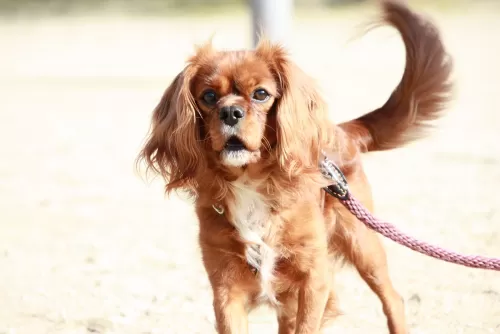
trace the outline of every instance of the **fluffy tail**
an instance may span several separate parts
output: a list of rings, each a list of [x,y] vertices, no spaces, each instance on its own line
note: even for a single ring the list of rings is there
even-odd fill
[[[349,137],[357,141],[360,148],[363,152],[388,150],[402,146],[425,135],[425,130],[431,126],[430,122],[438,118],[449,99],[452,87],[450,80],[452,63],[442,43],[438,29],[429,21],[419,16],[404,5],[395,1],[384,0],[382,4],[383,14],[381,23],[390,25],[399,31],[406,49],[406,64],[402,80],[382,107],[360,117],[339,125]]]

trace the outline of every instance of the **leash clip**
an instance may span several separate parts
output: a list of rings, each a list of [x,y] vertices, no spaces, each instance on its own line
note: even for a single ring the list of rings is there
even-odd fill
[[[335,163],[327,158],[324,154],[324,159],[320,161],[320,170],[323,175],[328,179],[332,180],[334,182],[332,184],[324,188],[327,193],[341,200],[347,200],[349,197],[349,191],[347,181],[344,175]]]

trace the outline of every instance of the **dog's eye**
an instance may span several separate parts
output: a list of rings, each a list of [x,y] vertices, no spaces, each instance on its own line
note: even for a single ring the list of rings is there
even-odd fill
[[[202,98],[206,104],[207,103],[208,105],[212,105],[216,103],[217,99],[216,93],[214,91],[210,90],[208,91],[207,91],[203,94]]]
[[[266,90],[262,89],[256,89],[252,95],[252,99],[256,100],[257,101],[262,102],[266,101],[269,97],[270,96],[268,92]]]

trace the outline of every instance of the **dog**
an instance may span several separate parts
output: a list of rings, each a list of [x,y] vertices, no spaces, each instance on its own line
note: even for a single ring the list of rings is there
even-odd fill
[[[339,314],[333,284],[338,259],[353,265],[364,280],[381,301],[391,334],[407,333],[403,300],[391,283],[384,249],[376,234],[352,216],[335,197],[325,195],[322,189],[330,182],[320,173],[319,164],[324,152],[335,160],[347,179],[351,192],[371,211],[372,197],[361,159],[362,153],[399,148],[423,136],[433,121],[441,115],[450,97],[452,62],[435,25],[401,3],[385,0],[381,4],[382,23],[393,27],[400,33],[406,49],[406,64],[402,79],[383,106],[351,121],[335,124],[329,120],[326,105],[311,78],[295,65],[283,47],[263,38],[254,50],[218,51],[209,43],[199,47],[167,89],[153,113],[150,133],[137,159],[166,180],[166,193],[180,191],[193,195],[199,224],[199,241],[203,263],[213,291],[213,304],[218,334],[248,333],[248,312],[264,303],[276,308],[279,333],[317,333]]]

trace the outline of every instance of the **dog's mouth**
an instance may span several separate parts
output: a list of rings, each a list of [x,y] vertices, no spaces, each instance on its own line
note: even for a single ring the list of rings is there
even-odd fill
[[[242,167],[248,165],[249,163],[254,162],[258,159],[259,155],[259,151],[250,151],[242,140],[235,136],[231,136],[227,141],[221,154],[221,159],[223,164],[230,167]]]
[[[247,150],[246,146],[245,145],[242,141],[242,140],[235,136],[233,136],[229,138],[224,147],[225,150],[230,152],[234,152],[243,150]]]

